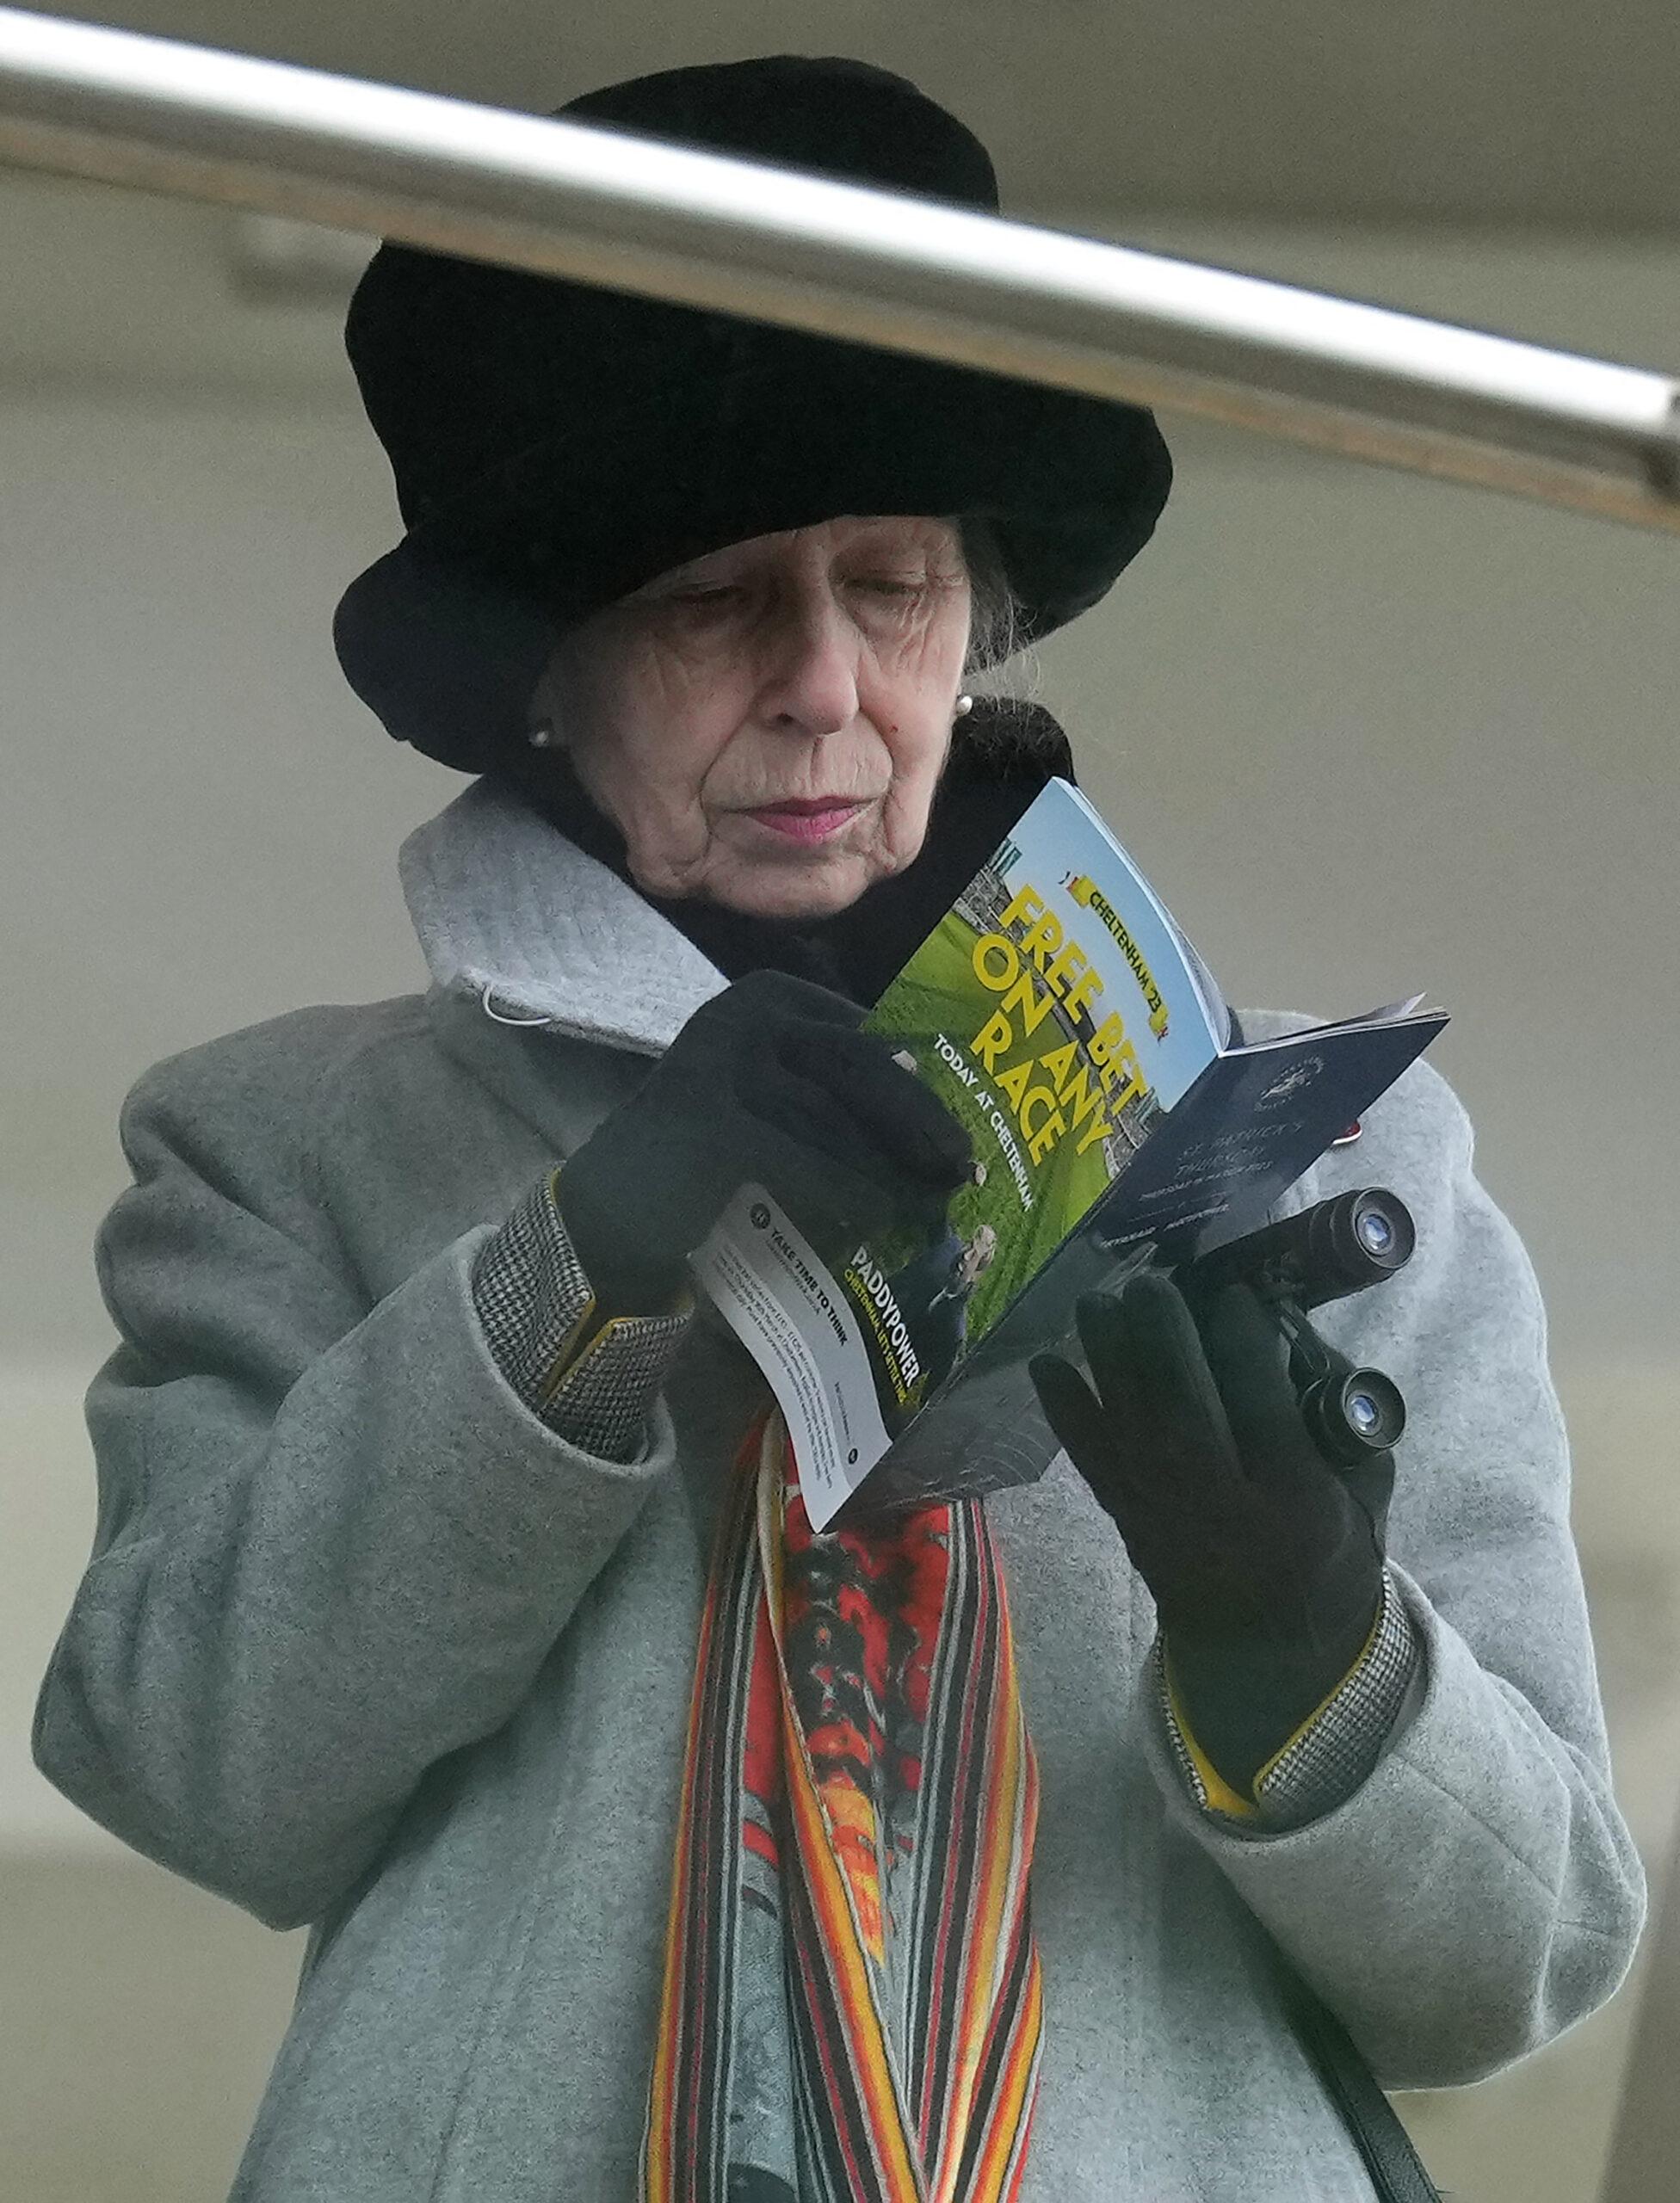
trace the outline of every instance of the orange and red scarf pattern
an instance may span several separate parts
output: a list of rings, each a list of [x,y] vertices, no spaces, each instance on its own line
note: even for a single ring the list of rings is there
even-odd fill
[[[1017,2194],[1030,2131],[1041,2029],[1043,1990],[1027,1901],[1038,1782],[1020,1701],[1000,1566],[979,1502],[954,1501],[864,1528],[810,1531],[782,1420],[771,1415],[750,1432],[725,1503],[698,1645],[642,2177],[642,2202],[1004,2203]]]

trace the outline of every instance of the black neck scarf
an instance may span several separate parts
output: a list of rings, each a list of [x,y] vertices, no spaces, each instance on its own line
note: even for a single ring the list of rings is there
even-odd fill
[[[1011,700],[977,699],[972,714],[959,724],[933,806],[923,850],[910,867],[868,889],[850,907],[813,922],[777,921],[744,914],[696,898],[667,898],[647,894],[631,877],[623,837],[586,795],[562,752],[521,753],[502,774],[547,821],[623,880],[689,940],[732,981],[757,969],[775,969],[816,982],[870,1007],[1008,833],[1050,777],[1074,778],[1071,750],[1061,727],[1042,707]]]

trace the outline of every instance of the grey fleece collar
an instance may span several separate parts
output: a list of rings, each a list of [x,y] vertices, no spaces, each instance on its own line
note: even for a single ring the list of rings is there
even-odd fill
[[[694,945],[608,868],[583,852],[516,797],[485,778],[406,839],[398,859],[406,904],[435,983],[448,992],[472,995],[503,1021],[540,1023],[582,1039],[649,1054],[662,1053],[698,1006],[726,986],[726,978]]]

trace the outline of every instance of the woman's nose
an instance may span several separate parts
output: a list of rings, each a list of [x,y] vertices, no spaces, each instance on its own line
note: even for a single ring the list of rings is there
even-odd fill
[[[831,595],[826,594],[784,607],[766,650],[766,677],[759,702],[767,724],[812,737],[840,731],[851,723],[859,707],[858,675],[861,639],[855,626]]]

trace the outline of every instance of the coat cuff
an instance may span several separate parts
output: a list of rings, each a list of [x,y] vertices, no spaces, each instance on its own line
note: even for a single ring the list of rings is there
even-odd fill
[[[523,1404],[559,1436],[584,1453],[610,1461],[628,1462],[644,1451],[650,1415],[690,1322],[692,1303],[656,1316],[617,1317],[597,1325],[595,1294],[571,1242],[557,1202],[558,1170],[547,1172],[479,1250],[472,1271],[472,1298],[491,1352],[503,1377]]]
[[[1164,1638],[1158,1638],[1152,1657],[1152,1694],[1179,1773],[1200,1808],[1237,1830],[1267,1835],[1302,1826],[1342,1805],[1368,1776],[1392,1732],[1417,1679],[1422,1659],[1421,1644],[1387,1570],[1384,1571],[1382,1602],[1370,1637],[1354,1667],[1324,1702],[1256,1774],[1251,1793],[1245,1796],[1225,1781],[1194,1738],[1173,1689]]]

